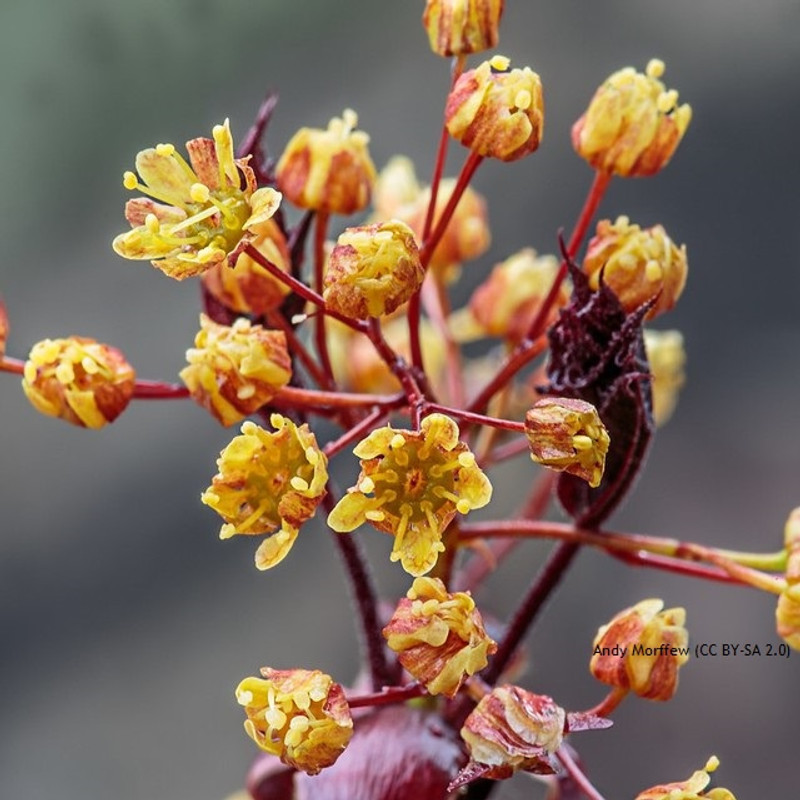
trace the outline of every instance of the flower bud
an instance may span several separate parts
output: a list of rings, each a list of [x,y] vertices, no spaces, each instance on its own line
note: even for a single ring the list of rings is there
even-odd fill
[[[424,274],[413,232],[406,224],[397,220],[346,229],[339,237],[329,259],[324,282],[324,301],[333,309],[346,316],[358,319],[383,316],[392,312],[409,300],[422,284]]]
[[[558,260],[552,255],[538,256],[533,248],[525,248],[495,266],[489,276],[474,292],[467,308],[452,315],[450,319],[451,328],[457,341],[470,341],[488,336],[504,338],[514,343],[518,342],[526,335],[544,300],[553,285],[559,266]],[[562,282],[547,320],[547,328],[554,321],[558,312],[569,300],[569,286]]]
[[[60,418],[78,426],[97,429],[116,419],[127,406],[133,395],[135,384],[135,372],[119,350],[89,338],[69,337],[65,339],[45,340],[34,345],[24,366],[22,387],[31,404],[43,414]]]
[[[595,169],[622,176],[648,176],[657,172],[667,164],[682,138],[691,119],[691,108],[687,103],[678,107],[678,93],[674,90],[667,90],[660,79],[665,67],[662,61],[654,59],[648,63],[645,74],[636,72],[633,67],[627,67],[611,75],[596,92],[585,114],[572,126],[572,140],[574,149]]]
[[[713,755],[708,761],[703,770],[695,771],[691,777],[685,781],[655,786],[638,794],[635,800],[737,800],[731,791],[723,788],[716,788],[709,791],[704,791],[711,780],[709,773],[715,771],[719,765],[719,760]]]
[[[356,112],[346,108],[342,118],[332,118],[326,130],[306,128],[300,129],[289,142],[276,167],[276,177],[278,185],[287,198],[298,207],[345,215],[354,213],[368,206],[376,172],[367,149],[369,137],[364,131],[354,131],[358,120]]]
[[[466,55],[490,49],[497,45],[499,24],[504,8],[504,0],[427,0],[422,20],[428,34],[431,50],[441,56]]]
[[[620,613],[598,630],[589,669],[596,678],[606,684],[617,688],[630,690],[639,696],[647,699],[665,701],[672,697],[678,687],[678,670],[688,659],[688,633],[685,627],[685,609],[675,608],[662,611],[664,604],[661,599],[647,599]]]
[[[494,689],[482,699],[467,718],[461,731],[473,764],[484,765],[481,777],[493,779],[505,779],[519,769],[537,774],[550,774],[554,772],[549,759],[561,746],[567,718],[566,712],[549,697],[532,693],[513,685],[505,685]],[[451,786],[462,785],[471,779],[468,766],[462,781],[457,778]]]
[[[212,478],[212,485],[201,495],[201,501],[215,510],[224,520],[219,536],[226,539],[238,534],[269,536],[258,548],[255,559],[257,568],[264,570],[275,566],[288,554],[303,522],[311,518],[326,492],[327,478],[327,459],[318,446],[315,437],[306,424],[299,426],[277,413],[269,418],[276,432],[269,432],[250,421],[243,423],[240,436],[235,437],[221,453],[217,461],[218,473]]]
[[[480,66],[461,75],[449,94],[445,112],[445,122],[449,133],[466,147],[481,156],[497,158],[504,161],[516,160],[536,150],[541,140],[544,120],[544,106],[540,77],[529,68],[511,69],[509,60],[502,56],[495,56],[489,61],[483,62]]]
[[[236,689],[237,702],[245,708],[247,719],[244,724],[245,731],[261,749],[279,757],[283,763],[312,775],[333,764],[343,752],[353,734],[353,723],[342,687],[323,672],[298,669],[277,670],[266,667],[261,670],[263,678],[249,677],[244,679]]]
[[[557,471],[563,471],[581,478],[594,488],[601,483],[610,441],[609,435],[594,406],[582,400],[567,398],[542,398],[526,414],[525,427],[533,461]]]
[[[197,403],[206,409],[224,425],[228,426],[240,421],[269,402],[279,389],[287,384],[291,376],[291,362],[283,332],[267,330],[240,317],[231,327],[214,322],[205,315],[200,315],[201,328],[195,339],[195,348],[188,349],[186,355],[189,365],[181,371],[180,376]]]
[[[350,532],[368,521],[377,529],[392,534],[395,538],[391,561],[400,560],[404,569],[415,577],[423,575],[432,568],[445,548],[441,540],[445,530],[457,513],[466,514],[471,510],[485,506],[491,498],[492,487],[467,445],[459,441],[459,428],[453,420],[442,414],[435,413],[424,418],[418,431],[398,430],[390,426],[376,429],[355,447],[353,453],[361,459],[362,470],[356,483],[332,510],[328,518],[328,525],[337,532]]]
[[[380,221],[394,218],[398,218],[408,223],[407,211],[417,202],[422,190],[417,179],[413,163],[407,156],[395,155],[389,160],[384,168],[378,173],[373,192],[373,203],[376,219]]]
[[[608,219],[598,222],[595,236],[589,242],[583,267],[590,280],[591,287],[596,290],[601,280],[614,292],[626,312],[630,313],[652,298],[656,302],[646,315],[646,319],[651,319],[673,308],[685,286],[688,268],[685,244],[677,248],[661,225],[643,230],[623,215],[612,224]]]
[[[685,381],[684,370],[686,359],[682,334],[678,330],[659,331],[644,329],[645,350],[650,367],[654,419],[657,426],[662,426],[669,420],[676,406],[679,392]]]
[[[235,265],[231,267],[225,262],[212,267],[201,276],[203,284],[210,294],[230,310],[240,314],[263,315],[279,306],[290,291],[288,286],[274,277],[262,266],[251,258],[246,251],[238,255]],[[274,220],[269,220],[251,229],[253,237],[249,243],[284,273],[291,272],[291,258],[285,238]]]
[[[468,592],[449,593],[440,579],[420,577],[415,579],[405,598],[401,599],[389,623],[382,631],[390,648],[397,653],[401,665],[433,695],[443,694],[451,698],[455,696],[467,676],[474,674],[487,666],[488,656],[496,651],[496,643],[486,634],[481,616]]]
[[[791,512],[785,526],[785,547],[788,554],[786,573],[787,588],[780,594],[776,611],[777,632],[793,649],[800,650],[800,506]]]

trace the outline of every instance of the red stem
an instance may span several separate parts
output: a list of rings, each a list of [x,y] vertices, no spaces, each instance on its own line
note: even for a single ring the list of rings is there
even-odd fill
[[[9,357],[0,358],[0,370],[14,374],[22,375],[24,372],[25,361]]]
[[[133,397],[137,399],[183,399],[191,396],[188,388],[183,385],[149,380],[141,380],[137,379],[135,382]]]
[[[439,412],[463,420],[467,422],[490,426],[496,428],[520,433],[525,431],[524,423],[507,420],[461,410],[440,404],[426,402],[424,405],[424,412]]]
[[[427,693],[424,687],[415,682],[408,685],[399,687],[385,687],[380,691],[365,695],[356,696],[351,698],[347,697],[347,703],[350,708],[366,707],[373,707],[404,702],[410,699],[425,696]]]
[[[370,670],[372,689],[379,693],[384,686],[392,685],[396,679],[386,657],[386,648],[382,633],[382,627],[378,614],[378,598],[376,588],[369,570],[366,557],[356,538],[351,534],[338,533],[331,530],[332,538],[346,569],[359,617]],[[329,514],[336,503],[332,487],[329,482],[329,490],[322,501],[325,509]]]
[[[315,289],[318,295],[322,297],[325,260],[324,247],[329,217],[328,212],[318,211],[315,223],[314,246],[314,279]],[[315,320],[315,340],[317,352],[324,372],[329,379],[333,381],[333,372],[329,354],[326,333],[325,314],[317,314]]]
[[[617,687],[613,687],[602,701],[584,713],[602,717],[609,717],[625,698],[628,694],[628,689]]]
[[[348,407],[381,406],[396,406],[405,401],[405,396],[401,394],[389,395],[381,395],[320,391],[287,386],[282,388],[275,394],[274,399],[296,407],[307,406],[324,406],[341,408]]]
[[[341,436],[337,439],[330,442],[325,446],[324,451],[326,457],[331,458],[343,449],[353,442],[359,439],[365,434],[372,430],[380,421],[389,414],[389,409],[383,407],[374,409],[371,413],[355,425],[350,428]]]
[[[593,785],[569,753],[566,747],[561,747],[556,752],[556,756],[566,771],[583,794],[590,800],[605,800],[599,792]]]
[[[469,405],[467,410],[471,412],[479,412],[485,409],[492,397],[512,379],[516,373],[545,350],[548,345],[546,337],[541,337],[535,341],[523,341],[506,359],[498,372],[495,376]]]
[[[244,245],[244,251],[255,261],[262,266],[274,277],[285,284],[297,294],[319,308],[321,312],[338,320],[349,327],[359,332],[366,333],[367,325],[364,321],[353,319],[337,312],[327,306],[322,296],[297,279],[281,270],[261,253],[251,243]]]

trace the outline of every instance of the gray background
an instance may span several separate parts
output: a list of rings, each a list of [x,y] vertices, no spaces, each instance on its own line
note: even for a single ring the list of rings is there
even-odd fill
[[[322,528],[307,526],[287,563],[268,575],[252,568],[253,540],[218,542],[216,517],[197,500],[229,435],[192,403],[137,403],[113,426],[98,434],[40,417],[28,406],[13,377],[0,375],[0,798],[216,800],[238,787],[255,750],[243,734],[232,687],[260,665],[321,667],[347,683],[357,668],[355,635],[335,553]],[[796,0],[508,1],[499,50],[542,74],[547,102],[546,134],[540,153],[516,165],[486,164],[475,182],[490,199],[494,244],[473,275],[523,245],[553,250],[556,229],[572,225],[591,173],[571,151],[567,133],[599,82],[613,70],[660,55],[667,63],[666,81],[694,106],[695,118],[673,164],[655,180],[615,182],[602,211],[665,226],[690,252],[689,290],[664,326],[680,327],[687,338],[690,377],[676,416],[658,438],[647,471],[615,526],[729,546],[777,550],[786,513],[800,501],[797,484],[800,417],[798,214],[800,8]],[[429,175],[447,80],[447,65],[429,52],[419,21],[422,1],[147,0],[3,0],[0,10],[0,196],[3,249],[0,283],[12,320],[9,354],[22,357],[37,339],[76,333],[119,345],[143,377],[172,379],[196,329],[197,286],[169,281],[145,264],[122,262],[108,244],[123,227],[121,175],[141,147],[203,135],[227,115],[240,138],[267,88],[282,91],[270,139],[277,151],[300,124],[320,126],[347,105],[358,109],[379,166],[397,151],[414,156],[422,176]],[[796,794],[796,766],[788,752],[799,736],[796,659],[694,660],[683,670],[679,695],[666,706],[631,700],[620,710],[614,730],[576,738],[591,774],[608,797],[628,797],[659,781],[682,779],[714,752],[723,760],[719,779],[741,798]],[[585,552],[530,641],[532,666],[523,683],[571,708],[587,707],[603,695],[585,669],[592,635],[617,609],[653,594],[687,607],[692,641],[774,642],[773,599],[748,591],[624,568],[598,553]],[[513,606],[513,594],[535,570],[545,547],[529,545],[480,598],[483,607],[501,615]],[[534,472],[523,463],[495,474],[494,516],[509,513]],[[389,538],[366,529],[357,534],[374,554],[387,595],[405,590],[406,577],[388,565]],[[538,797],[539,789],[523,776],[506,785],[499,797]],[[455,146],[449,170],[456,170],[463,153]],[[348,477],[356,464],[342,456]]]

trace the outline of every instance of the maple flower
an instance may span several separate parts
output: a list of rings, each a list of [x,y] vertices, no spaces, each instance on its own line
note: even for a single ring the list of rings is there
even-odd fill
[[[118,349],[89,338],[73,336],[63,339],[46,339],[34,345],[24,366],[22,387],[29,401],[40,413],[60,418],[77,426],[98,429],[115,420],[127,406],[133,395],[135,384],[135,371]]]
[[[678,105],[678,91],[666,89],[660,78],[666,69],[662,60],[651,59],[643,75],[630,66],[615,72],[597,90],[587,110],[572,127],[572,141],[574,149],[595,169],[622,176],[648,176],[657,172],[667,164],[681,140],[691,120],[691,108],[688,104]]]
[[[709,773],[715,771],[719,765],[719,760],[713,755],[706,764],[703,770],[695,771],[690,778],[684,781],[659,785],[646,790],[638,794],[634,800],[737,800],[731,791],[723,788],[715,788],[709,791],[705,791],[711,779]]]
[[[375,168],[368,151],[369,136],[366,132],[354,130],[358,122],[357,114],[351,109],[346,109],[341,118],[332,117],[326,129],[301,128],[288,143],[276,167],[276,177],[279,188],[293,204],[301,208],[346,215],[357,212],[368,205],[376,175]]]
[[[201,280],[210,294],[229,309],[237,313],[261,316],[279,307],[291,289],[283,282],[278,280],[246,252],[241,252],[232,268],[227,262],[220,262],[203,273]],[[291,270],[291,258],[286,239],[273,219],[252,226],[250,244],[281,271],[289,274]]]
[[[654,420],[657,426],[662,426],[669,420],[676,406],[679,392],[685,382],[685,371],[686,355],[682,333],[676,330],[658,331],[646,329],[643,331],[646,355],[650,368]]]
[[[235,692],[238,703],[245,708],[247,718],[244,724],[245,731],[261,749],[280,758],[283,763],[312,775],[333,764],[345,749],[353,733],[353,724],[343,688],[329,676],[319,671],[298,669],[278,670],[266,667],[261,670],[262,678],[248,677],[241,681]]]
[[[383,316],[392,312],[409,300],[422,284],[424,274],[413,232],[406,224],[398,220],[390,221],[346,229],[339,237],[330,255],[324,281],[324,301],[339,313],[357,319]]]
[[[682,607],[663,610],[664,604],[661,599],[647,599],[617,614],[610,622],[599,629],[595,638],[590,670],[595,678],[610,686],[630,690],[642,698],[661,701],[670,700],[678,687],[678,669],[688,661],[688,632],[684,626],[686,613]]]
[[[581,400],[561,397],[549,397],[538,400],[526,414],[525,427],[533,461],[556,471],[563,471],[583,479],[593,488],[599,486],[603,476],[606,456],[610,445],[610,437],[595,407],[590,403]]]
[[[524,337],[554,282],[559,266],[558,260],[552,255],[539,256],[533,248],[524,248],[495,266],[485,281],[474,291],[467,307],[450,316],[451,329],[457,341],[465,342],[489,336],[503,338],[515,343]],[[547,320],[547,328],[555,319],[559,311],[569,300],[569,285],[562,281]]]
[[[428,34],[431,49],[439,55],[446,57],[482,52],[497,45],[499,24],[504,8],[504,0],[427,0],[423,16],[423,24]]]
[[[125,215],[133,229],[116,237],[111,245],[121,257],[136,260],[147,260],[167,275],[178,280],[197,275],[226,260],[232,263],[241,245],[252,237],[254,228],[272,217],[280,203],[281,195],[272,188],[257,189],[255,176],[246,159],[236,159],[228,119],[213,128],[213,139],[195,138],[186,143],[189,163],[180,155],[172,144],[162,144],[140,151],[136,158],[136,173],[129,171],[125,173],[123,183],[126,189],[142,191],[148,197],[135,197],[126,204]]]
[[[425,575],[434,565],[444,548],[441,537],[457,512],[463,514],[486,505],[491,498],[492,486],[465,443],[460,442],[458,425],[446,415],[436,413],[425,417],[418,431],[398,430],[388,426],[375,430],[357,445],[353,452],[361,461],[361,472],[356,483],[331,511],[327,522],[334,531],[349,532],[366,522],[395,537],[391,560],[400,560],[404,569],[413,576]]]
[[[318,446],[315,437],[306,424],[299,426],[277,413],[269,418],[275,432],[268,432],[251,421],[244,422],[240,433],[223,449],[217,462],[218,472],[212,479],[212,485],[201,495],[201,501],[215,510],[225,521],[220,530],[220,539],[226,539],[238,534],[269,536],[258,548],[255,558],[257,568],[263,570],[273,567],[287,555],[296,539],[300,525],[312,516],[325,494],[328,475],[326,458]]]
[[[583,267],[592,288],[598,289],[601,278],[616,295],[625,311],[630,313],[649,300],[655,301],[644,318],[651,319],[673,308],[683,291],[687,278],[688,268],[685,244],[677,248],[660,224],[644,230],[630,222],[628,217],[620,215],[614,223],[604,219],[597,224],[596,235],[589,241]]]
[[[511,69],[509,58],[497,55],[475,69],[464,72],[454,85],[448,97],[445,113],[445,123],[450,134],[463,145],[481,156],[497,158],[504,161],[513,161],[528,155],[537,149],[541,141],[544,121],[544,107],[541,80],[530,68]]]
[[[779,597],[776,612],[777,632],[793,649],[800,650],[800,506],[791,512],[786,522],[784,540],[788,556],[785,576],[787,585]]]
[[[266,404],[291,379],[291,363],[284,332],[268,330],[243,318],[237,319],[232,326],[220,325],[201,313],[200,320],[201,328],[195,339],[195,347],[187,350],[186,357],[189,364],[179,374],[196,402],[206,409],[224,425],[228,426],[240,421]]]
[[[450,698],[454,697],[466,677],[474,674],[487,666],[488,656],[496,651],[496,643],[486,634],[481,616],[470,594],[462,592],[448,593],[443,582],[437,578],[417,577],[405,597],[401,599],[389,623],[382,631],[390,648],[397,653],[401,665],[432,694],[443,694]]]

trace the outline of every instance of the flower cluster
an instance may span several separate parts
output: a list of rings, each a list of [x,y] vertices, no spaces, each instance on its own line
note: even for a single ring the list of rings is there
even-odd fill
[[[491,244],[487,200],[469,184],[485,158],[512,163],[539,150],[546,118],[540,75],[497,54],[468,69],[467,56],[496,46],[504,0],[427,0],[422,21],[434,53],[455,57],[437,156],[429,186],[419,182],[410,159],[396,155],[378,174],[356,112],[348,108],[324,128],[302,127],[291,137],[277,161],[267,158],[260,142],[274,106],[266,106],[238,157],[228,121],[186,144],[188,161],[169,143],[140,151],[123,185],[142,194],[125,205],[130,230],[115,237],[112,248],[124,258],[146,260],[175,280],[201,275],[203,314],[178,383],[140,380],[117,348],[80,337],[41,340],[25,362],[7,356],[8,317],[0,301],[0,369],[21,375],[23,390],[37,410],[82,427],[99,428],[114,420],[133,398],[191,398],[223,426],[242,425],[224,448],[201,501],[221,517],[220,539],[257,535],[256,567],[264,571],[280,564],[320,506],[351,585],[368,666],[350,691],[319,670],[266,668],[236,688],[248,735],[265,754],[280,790],[264,774],[249,786],[251,797],[406,797],[423,785],[440,798],[478,779],[503,780],[520,771],[547,777],[558,796],[560,782],[571,781],[587,796],[598,796],[565,742],[574,732],[609,728],[612,711],[629,693],[659,702],[673,698],[689,649],[684,610],[651,598],[635,604],[598,629],[588,671],[611,691],[590,710],[567,712],[549,696],[515,684],[523,639],[580,546],[592,546],[632,563],[702,578],[750,585],[777,595],[777,630],[786,651],[800,648],[800,508],[790,514],[780,555],[738,553],[671,539],[610,531],[607,521],[635,484],[656,428],[674,412],[686,356],[681,332],[644,329],[645,323],[672,310],[686,287],[686,246],[674,244],[661,224],[642,229],[623,214],[591,225],[611,178],[654,175],[670,161],[689,125],[691,109],[660,81],[665,65],[653,58],[643,74],[628,66],[608,77],[571,130],[574,148],[597,172],[573,231],[558,255],[541,255],[531,246],[506,250],[474,282],[465,307],[453,309],[451,290],[464,262],[480,260]],[[525,536],[564,540],[524,594],[507,625],[498,625],[475,604],[486,576]],[[383,604],[354,531],[365,524],[392,537],[391,559],[414,579],[405,595]],[[515,519],[476,520],[469,513],[487,506],[510,474],[492,470],[528,452],[518,467],[528,495],[507,500],[521,508]],[[727,789],[707,790],[714,759],[685,782],[653,786],[636,800],[735,800]],[[339,456],[359,475],[343,494],[329,478],[329,461]],[[452,138],[469,151],[457,177],[443,175]],[[557,498],[570,521],[549,522],[549,499]],[[363,217],[334,231],[334,216],[362,213]],[[389,758],[374,758],[376,739]]]

